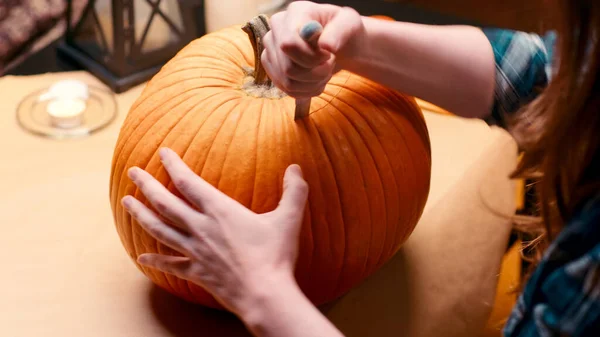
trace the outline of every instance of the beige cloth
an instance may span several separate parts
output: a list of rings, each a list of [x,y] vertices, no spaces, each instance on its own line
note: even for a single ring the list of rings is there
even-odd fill
[[[117,96],[119,115],[113,124],[93,136],[77,140],[59,141],[30,135],[19,127],[15,118],[15,108],[24,95],[67,77],[75,77],[95,84],[97,80],[85,73],[0,78],[0,139],[3,151],[1,165],[0,222],[2,229],[0,242],[0,335],[14,337],[51,336],[121,337],[247,336],[241,324],[228,315],[183,303],[152,286],[127,257],[114,228],[108,197],[108,184],[112,152],[120,127],[129,107],[142,90],[140,86]],[[516,149],[510,137],[503,131],[488,128],[483,122],[427,113],[433,151],[433,172],[430,198],[421,221],[409,241],[393,260],[361,286],[323,311],[349,336],[475,336],[485,324],[494,297],[497,275],[509,233],[509,220],[494,212],[510,215],[514,209],[514,184],[506,178],[516,160]]]

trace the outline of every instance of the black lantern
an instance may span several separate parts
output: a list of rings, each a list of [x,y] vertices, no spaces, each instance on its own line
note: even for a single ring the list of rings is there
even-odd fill
[[[70,0],[67,7],[67,27],[65,38],[58,46],[59,57],[65,57],[91,72],[115,92],[122,92],[149,79],[171,58],[183,47],[193,39],[205,34],[203,0],[89,0],[78,20],[74,22],[74,9]]]

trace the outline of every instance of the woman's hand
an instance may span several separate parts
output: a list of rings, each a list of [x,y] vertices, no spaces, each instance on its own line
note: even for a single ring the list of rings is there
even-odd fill
[[[364,38],[365,32],[361,17],[354,9],[326,4],[318,4],[306,1],[295,1],[290,4],[286,10],[273,15],[270,19],[271,30],[264,38],[265,49],[262,55],[262,62],[269,76],[277,87],[291,96],[297,98],[307,98],[321,94],[332,75],[356,54],[361,44],[360,40]],[[299,31],[302,26],[312,20],[318,21],[324,28],[322,33],[317,41],[306,42],[299,36]]]
[[[159,241],[181,253],[183,257],[149,254],[139,255],[138,263],[190,281],[202,286],[228,309],[240,315],[251,306],[252,296],[259,296],[260,289],[270,277],[276,282],[293,282],[293,272],[298,250],[298,237],[308,193],[308,187],[298,166],[293,164],[285,171],[283,195],[278,207],[270,213],[256,214],[227,196],[195,174],[173,151],[163,148],[160,152],[161,161],[176,187],[187,200],[189,204],[171,193],[148,173],[136,167],[129,169],[129,176],[159,214],[153,212],[138,200],[130,196],[123,198],[123,205],[145,230]]]

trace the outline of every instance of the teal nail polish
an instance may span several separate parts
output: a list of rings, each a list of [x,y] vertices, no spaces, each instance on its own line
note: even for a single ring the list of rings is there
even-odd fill
[[[307,41],[311,40],[314,36],[321,33],[323,29],[322,25],[317,21],[310,21],[307,23],[300,29],[299,34],[303,40]]]

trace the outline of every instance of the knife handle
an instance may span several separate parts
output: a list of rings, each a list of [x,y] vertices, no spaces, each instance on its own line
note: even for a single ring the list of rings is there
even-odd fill
[[[323,30],[323,26],[318,22],[313,20],[314,21],[310,21],[300,28],[299,33],[301,38],[315,48],[317,45],[317,41]],[[296,99],[295,113],[294,118],[296,120],[303,118],[309,115],[311,102],[311,98],[302,98],[300,99]]]

